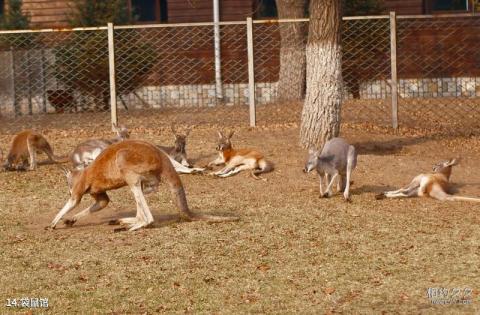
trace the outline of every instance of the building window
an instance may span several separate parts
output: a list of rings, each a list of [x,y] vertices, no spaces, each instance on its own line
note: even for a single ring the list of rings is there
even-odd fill
[[[255,18],[261,19],[262,18],[277,18],[278,14],[275,0],[258,0],[256,3]]]
[[[460,12],[470,11],[471,9],[469,3],[470,0],[430,0],[428,3],[428,9],[429,13],[442,12],[449,12],[453,11]]]
[[[167,0],[130,0],[130,10],[132,14],[136,19],[136,21],[140,23],[157,22],[168,22],[168,13]]]
[[[0,15],[1,17],[4,13],[4,9],[5,3],[4,5],[4,0],[0,0]]]

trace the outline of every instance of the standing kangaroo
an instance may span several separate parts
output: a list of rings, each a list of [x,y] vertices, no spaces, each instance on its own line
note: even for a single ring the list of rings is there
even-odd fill
[[[192,167],[188,161],[187,157],[186,148],[186,140],[189,134],[190,134],[191,128],[186,130],[185,134],[181,134],[177,132],[177,131],[172,123],[171,130],[173,134],[175,139],[174,146],[159,146],[160,150],[161,149],[173,159],[177,162],[181,163],[184,166],[188,167]]]
[[[106,149],[110,145],[130,138],[130,133],[128,129],[124,126],[119,127],[115,124],[113,124],[113,128],[116,133],[116,137],[111,139],[93,139],[87,140],[77,145],[73,151],[70,155],[70,159],[75,169],[81,169],[86,167],[92,163],[102,151]]]
[[[54,154],[51,146],[43,135],[32,130],[25,130],[14,136],[11,146],[4,165],[5,170],[11,171],[16,170],[26,170],[26,165],[29,164],[29,169],[34,171],[37,167],[37,153],[45,153],[51,163],[62,163],[67,161],[68,157],[59,157]]]
[[[458,164],[458,159],[449,159],[451,160],[443,161],[433,166],[433,173],[417,175],[409,184],[403,188],[393,191],[387,191],[380,194],[376,195],[376,199],[393,198],[422,197],[430,197],[442,201],[467,201],[480,202],[480,198],[476,198],[450,195],[449,191],[450,187],[450,179],[452,167]]]
[[[230,139],[231,139],[235,131],[231,131],[226,137],[222,132],[218,131],[218,135],[219,137],[216,149],[220,155],[216,159],[208,164],[208,167],[225,164],[225,168],[210,174],[221,177],[226,177],[234,175],[244,170],[252,170],[251,175],[256,179],[262,179],[257,175],[264,173],[271,172],[273,169],[273,164],[269,161],[267,161],[261,153],[257,151],[249,149],[239,149],[237,150],[233,149]]]
[[[129,186],[134,196],[137,207],[136,217],[130,217],[119,219],[120,224],[128,225],[131,231],[150,225],[154,220],[144,196],[143,187],[157,187],[162,178],[168,185],[182,216],[188,220],[201,220],[218,222],[239,220],[237,217],[226,217],[197,214],[191,212],[188,206],[184,189],[180,179],[165,153],[160,150],[154,145],[144,141],[132,140],[126,140],[108,146],[93,162],[90,166],[81,170],[66,171],[67,179],[71,196],[64,206],[51,222],[50,228],[54,229],[66,213],[78,206],[83,196],[88,193],[95,199],[95,203],[89,207],[77,214],[72,219],[64,221],[66,225],[71,226],[80,218],[105,208],[109,202],[107,191]]]
[[[320,197],[330,197],[332,194],[332,187],[334,180],[337,176],[340,176],[337,186],[338,191],[344,192],[344,197],[348,202],[350,199],[350,181],[352,171],[356,168],[357,160],[357,154],[354,146],[349,144],[342,138],[336,137],[326,142],[321,152],[313,150],[309,150],[309,157],[304,169],[304,172],[311,172],[315,167],[319,176]],[[327,184],[326,193],[323,192],[322,181],[324,175]]]

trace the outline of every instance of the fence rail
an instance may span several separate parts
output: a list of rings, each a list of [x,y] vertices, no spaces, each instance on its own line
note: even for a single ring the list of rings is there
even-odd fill
[[[144,110],[174,110],[192,114],[208,111],[221,111],[223,116],[230,110],[244,123],[252,125],[263,120],[256,111],[270,108],[272,104],[282,104],[282,115],[298,119],[299,105],[305,94],[305,53],[309,19],[248,20],[235,22],[219,22],[221,46],[220,72],[216,72],[215,63],[213,23],[164,24],[10,31],[0,31],[0,128],[28,125],[48,115],[59,118],[66,113],[105,113],[104,120],[117,121],[117,113],[120,119]],[[342,33],[344,93],[343,119],[394,126],[449,125],[459,130],[478,125],[480,110],[480,16],[458,14],[435,16],[398,16],[392,14],[383,16],[344,17]],[[219,94],[217,73],[221,74],[221,89]]]

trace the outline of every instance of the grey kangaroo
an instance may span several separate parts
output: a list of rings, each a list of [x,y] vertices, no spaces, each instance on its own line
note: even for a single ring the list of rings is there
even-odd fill
[[[75,169],[79,170],[84,168],[91,164],[98,156],[101,152],[105,150],[108,146],[114,143],[120,142],[124,140],[129,139],[130,133],[128,129],[124,126],[119,127],[115,124],[113,124],[113,128],[117,136],[112,139],[90,139],[83,142],[76,146],[76,147],[70,155],[70,159]]]
[[[164,152],[177,162],[182,164],[183,166],[191,168],[192,166],[188,161],[187,157],[186,148],[186,140],[192,128],[186,130],[185,134],[179,134],[172,123],[171,130],[174,135],[175,141],[173,146],[157,146]]]
[[[332,186],[336,177],[339,176],[337,187],[338,191],[344,192],[344,197],[346,201],[350,201],[350,192],[349,194],[351,174],[355,168],[357,163],[357,154],[354,146],[349,144],[342,138],[336,137],[326,142],[321,152],[310,149],[308,160],[303,171],[307,173],[316,168],[319,177],[320,185],[319,183],[321,197],[330,197],[332,194]],[[323,192],[322,181],[324,175],[327,183],[326,193]]]

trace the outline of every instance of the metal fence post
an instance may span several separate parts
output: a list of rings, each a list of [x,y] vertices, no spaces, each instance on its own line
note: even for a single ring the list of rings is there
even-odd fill
[[[253,22],[251,17],[247,17],[247,41],[248,63],[248,79],[249,101],[250,124],[251,128],[256,126],[256,116],[255,93],[254,70],[254,64],[253,41]]]
[[[216,97],[217,101],[223,102],[223,91],[221,71],[221,65],[222,67],[221,58],[221,38],[219,21],[220,19],[220,11],[219,0],[214,0],[213,3],[214,9],[213,13],[214,21],[214,45],[215,67],[215,85]]]
[[[390,12],[390,38],[391,60],[391,94],[392,100],[391,98],[392,106],[392,126],[394,129],[398,129],[398,93],[397,70],[397,37],[396,16],[396,12]]]
[[[116,83],[115,66],[114,40],[114,32],[113,23],[107,23],[108,42],[108,46],[109,68],[109,74],[110,96],[110,102],[111,116],[112,130],[114,124],[116,125],[118,124],[117,109]]]

